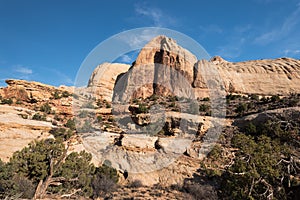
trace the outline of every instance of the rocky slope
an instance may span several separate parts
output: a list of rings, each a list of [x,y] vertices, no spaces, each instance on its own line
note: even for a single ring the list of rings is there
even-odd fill
[[[62,92],[66,91],[70,93],[72,93],[74,89],[75,88],[63,86],[58,87],[56,87],[41,83],[32,81],[18,80],[8,79],[10,80],[5,80],[9,87],[2,88],[0,91],[0,95],[4,98],[13,98],[17,97],[21,100],[26,101],[28,101],[31,97],[36,99],[38,101],[46,101],[50,99],[53,95],[55,91]]]
[[[73,99],[72,94],[74,91],[74,87],[70,87],[64,86],[56,87],[37,82],[22,80],[14,80],[10,79],[5,81],[9,86],[0,89],[0,95],[1,99],[11,99],[13,103],[18,105],[16,106],[32,109],[35,107],[37,108],[45,103],[49,103],[53,110],[57,114],[61,114],[65,116],[69,116],[69,117],[73,115],[72,108]]]
[[[0,105],[0,159],[5,162],[8,161],[14,152],[20,150],[33,140],[38,139],[44,139],[50,137],[49,131],[53,126],[51,123],[47,122],[28,119],[24,116],[29,116],[34,115],[35,111],[29,109],[12,106]]]

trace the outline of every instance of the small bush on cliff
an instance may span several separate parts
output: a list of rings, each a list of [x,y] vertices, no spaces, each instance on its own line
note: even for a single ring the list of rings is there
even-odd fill
[[[40,108],[40,111],[45,113],[46,114],[50,114],[52,110],[50,105],[47,103],[43,104]]]
[[[32,119],[35,120],[42,121],[46,121],[46,116],[44,115],[39,114],[41,113],[37,113],[33,115]]]
[[[247,104],[243,103],[239,103],[235,111],[237,112],[239,116],[241,116],[246,112],[248,108]]]
[[[60,93],[56,90],[53,94],[54,95],[52,95],[54,99],[60,99],[61,97]]]
[[[62,97],[66,98],[70,96],[72,96],[72,94],[71,94],[67,91],[63,91],[62,96]]]
[[[50,133],[57,139],[64,141],[68,140],[73,134],[74,133],[70,130],[66,130],[65,128],[54,128],[50,130],[49,133]]]
[[[139,106],[137,110],[137,114],[144,113],[148,113],[149,110],[146,104],[140,103],[137,105]]]
[[[10,105],[13,104],[13,100],[10,98],[6,99],[2,99],[1,101],[1,104],[6,104]]]
[[[76,128],[75,120],[74,119],[70,119],[66,122],[65,127],[66,127],[70,129],[71,130],[75,130]]]

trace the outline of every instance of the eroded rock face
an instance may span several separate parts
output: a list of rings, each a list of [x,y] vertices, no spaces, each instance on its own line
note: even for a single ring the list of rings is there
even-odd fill
[[[110,101],[112,100],[113,90],[117,76],[125,72],[127,72],[130,67],[130,65],[117,63],[104,63],[100,65],[93,71],[93,72],[89,80],[88,85],[89,90],[91,90],[93,94],[94,95],[100,98],[105,100]]]
[[[292,58],[285,58],[262,60],[257,60],[233,63],[225,60],[219,56],[215,56],[209,61],[203,60],[199,60],[191,53],[187,50],[181,47],[172,39],[165,36],[158,36],[150,41],[141,51],[132,67],[122,78],[122,87],[117,89],[114,93],[116,101],[128,101],[128,99],[141,98],[149,97],[153,94],[166,96],[167,95],[173,95],[187,97],[206,97],[210,95],[209,90],[219,88],[229,93],[233,93],[270,95],[277,94],[286,95],[290,93],[296,93],[300,91],[300,61]],[[211,82],[215,82],[216,86]]]
[[[121,89],[119,86],[115,92],[115,100],[120,100],[127,101],[131,98],[143,98],[151,96],[152,94],[163,95],[167,95],[190,96],[192,87],[191,86],[194,80],[194,66],[197,61],[197,59],[192,53],[178,45],[175,40],[172,39],[165,36],[158,36],[152,40],[142,49],[133,66],[124,76],[119,78],[123,83],[119,85],[125,85]],[[127,95],[130,94],[130,97]]]
[[[14,152],[19,151],[27,145],[32,141],[36,139],[44,139],[50,137],[49,130],[54,126],[49,122],[39,121],[27,119],[26,120],[27,116],[34,115],[35,111],[24,108],[17,107],[11,106],[0,105],[0,155],[0,160],[7,162]]]
[[[18,101],[22,102],[22,107],[31,107],[34,105],[38,107],[45,103],[49,103],[53,110],[58,114],[62,114],[70,116],[72,115],[72,107],[73,99],[72,94],[74,90],[74,87],[63,86],[57,87],[52,86],[37,82],[21,80],[5,80],[8,86],[0,89],[0,96],[5,99],[9,98],[14,99],[14,102]],[[55,99],[55,93],[57,93],[59,97]],[[62,93],[69,94],[63,97],[62,97]]]
[[[253,94],[272,95],[274,94],[287,95],[290,93],[299,93],[300,89],[300,61],[295,59],[289,58],[279,58],[277,59],[256,60],[250,61],[233,63],[231,62],[220,62],[216,63],[216,65],[224,83],[227,92],[232,92],[248,94]]]
[[[183,73],[189,82],[192,83],[193,79],[193,69],[194,65],[197,61],[197,58],[192,53],[178,45],[174,39],[163,36],[158,36],[151,40],[141,51],[135,62],[135,66],[151,64],[155,63],[164,65],[175,69]],[[156,74],[156,79],[159,79],[161,74]]]
[[[1,92],[1,96],[5,98],[10,98],[17,97],[22,100],[26,101],[27,100],[31,97],[33,97],[38,100],[44,100],[49,99],[51,98],[54,91],[55,91],[55,87],[44,84],[37,82],[33,82],[22,80],[5,80],[8,85],[8,87],[4,88],[0,91]]]

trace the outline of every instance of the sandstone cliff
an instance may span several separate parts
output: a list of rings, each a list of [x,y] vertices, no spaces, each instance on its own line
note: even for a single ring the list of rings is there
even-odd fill
[[[125,64],[113,63],[104,63],[96,67],[91,76],[88,83],[88,88],[87,90],[93,94],[95,96],[99,98],[104,99],[111,102],[112,98],[114,85],[118,75],[128,71],[130,65]]]
[[[228,92],[232,92],[250,94],[274,95],[273,94],[287,95],[290,93],[300,93],[300,61],[295,59],[289,58],[268,59],[262,60],[257,60],[242,62],[232,63],[234,62],[217,62],[215,57],[211,62],[215,63],[222,79],[225,87]]]
[[[283,58],[264,60],[257,60],[241,62],[229,62],[217,56],[208,61],[204,60],[198,60],[192,53],[178,45],[175,40],[164,36],[158,36],[150,41],[140,52],[135,62],[128,72],[119,76],[115,89],[114,95],[116,101],[127,101],[131,99],[142,97],[143,98],[151,96],[152,94],[161,95],[167,95],[171,94],[186,97],[191,95],[197,97],[209,96],[209,89],[215,89],[213,85],[207,85],[211,81],[218,83],[217,87],[221,86],[228,93],[232,92],[236,93],[251,94],[271,95],[275,94],[286,95],[290,93],[296,93],[300,91],[300,61],[292,58]]]

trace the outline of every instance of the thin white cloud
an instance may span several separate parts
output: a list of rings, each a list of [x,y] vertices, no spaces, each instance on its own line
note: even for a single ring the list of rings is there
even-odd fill
[[[241,38],[237,40],[235,40],[223,46],[218,47],[217,54],[218,55],[225,58],[226,59],[233,59],[237,58],[241,55],[242,51],[242,48],[246,41],[246,39],[245,38]]]
[[[148,18],[148,19],[152,20],[153,24],[151,25],[155,26],[160,27],[172,25],[176,24],[176,20],[175,19],[167,15],[161,9],[149,6],[145,4],[140,4],[140,3],[135,5],[135,11],[137,15]]]
[[[239,26],[234,27],[234,31],[239,34],[243,34],[248,32],[254,27],[250,24],[245,24],[247,25]]]
[[[53,71],[57,76],[59,79],[58,78],[58,83],[64,85],[74,85],[74,81],[69,77],[65,74],[58,70],[53,69]]]
[[[122,55],[120,59],[121,62],[128,63],[132,63],[133,61],[133,60],[130,56],[126,55]]]
[[[292,31],[293,31],[296,26],[299,22],[300,16],[300,4],[298,4],[296,10],[289,15],[282,24],[281,26],[270,31],[264,33],[254,39],[254,43],[257,44],[263,45],[268,44],[277,40],[281,39],[286,36]]]
[[[215,33],[219,34],[223,33],[223,29],[219,26],[214,24],[211,24],[207,26],[200,26],[200,30],[205,33],[209,34],[211,33]]]
[[[283,52],[284,56],[293,56],[300,55],[300,50],[298,49],[294,50],[290,49],[285,49]]]
[[[15,68],[14,71],[21,74],[25,75],[29,75],[33,74],[33,70],[27,67],[25,67],[21,65],[18,65],[13,68]]]
[[[136,34],[129,34],[118,36],[119,37],[118,39],[125,43],[129,45],[132,50],[140,49],[144,47],[149,41],[158,35],[158,32],[154,29],[148,30],[150,29],[146,29],[141,32],[137,32]]]
[[[138,6],[136,6],[135,9],[136,13],[140,15],[145,16],[153,20],[154,24],[158,26],[161,26],[162,22],[162,12],[158,9],[153,8],[149,8]]]

